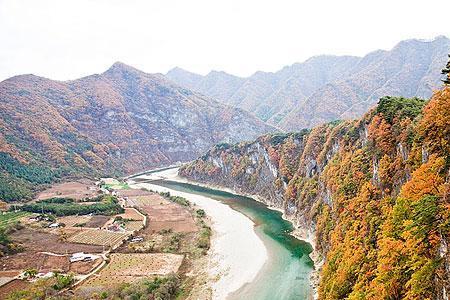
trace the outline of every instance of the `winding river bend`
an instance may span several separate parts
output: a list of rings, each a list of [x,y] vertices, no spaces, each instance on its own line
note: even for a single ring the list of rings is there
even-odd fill
[[[228,205],[235,210],[245,215],[254,222],[256,234],[260,237],[267,249],[269,258],[257,275],[255,279],[227,297],[232,300],[245,299],[289,300],[294,299],[298,300],[311,299],[311,292],[309,276],[313,268],[313,263],[309,256],[312,250],[309,244],[290,235],[293,230],[292,224],[282,218],[282,214],[251,198],[230,193],[221,190],[203,187],[191,184],[167,180],[155,180],[153,184],[179,191],[208,197]]]
[[[179,192],[202,196],[218,201],[247,216],[254,224],[254,231],[267,248],[268,259],[252,282],[248,283],[228,296],[227,300],[308,300],[313,298],[309,278],[314,266],[313,262],[309,256],[312,251],[311,244],[293,237],[290,233],[294,230],[292,223],[283,219],[281,212],[270,209],[264,204],[249,197],[238,195],[215,188],[209,188],[193,184],[170,180],[170,177],[166,179],[150,180],[152,185],[156,185]],[[164,170],[156,170],[132,177],[136,183],[143,182],[149,182],[147,175],[158,173]],[[158,178],[167,178],[163,176]]]

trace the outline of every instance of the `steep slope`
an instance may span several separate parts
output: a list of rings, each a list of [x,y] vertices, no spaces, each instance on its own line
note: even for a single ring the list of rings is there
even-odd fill
[[[334,81],[353,72],[355,67],[360,59],[353,56],[326,56],[324,55],[311,58],[300,64],[295,64],[289,67],[282,69],[279,73],[282,82],[275,92],[265,99],[263,104],[259,105],[256,116],[265,115],[270,118],[267,120],[272,124],[277,124],[293,109],[303,104],[304,102],[313,92],[327,83]]]
[[[426,98],[430,97],[433,91],[441,87],[439,72],[440,68],[445,64],[446,54],[450,48],[450,40],[445,37],[438,37],[432,41],[410,40],[401,42],[391,50],[372,53],[363,58],[363,66],[358,66],[350,75],[328,84],[317,90],[303,103],[295,108],[279,125],[283,128],[288,128],[292,130],[298,130],[302,128],[308,128],[331,120],[355,118],[360,116],[369,108],[373,107],[379,98],[386,95],[412,97],[416,96]]]
[[[298,130],[334,120],[360,117],[370,108],[376,104],[377,99],[385,95],[400,95],[410,97],[431,97],[432,91],[441,87],[437,70],[445,63],[445,56],[450,46],[450,40],[445,37],[438,37],[432,41],[410,40],[401,42],[389,51],[377,50],[363,57],[341,56],[316,56],[305,61],[288,66],[274,73],[266,72],[257,72],[248,78],[240,78],[221,72],[212,72],[205,77],[176,68],[165,75],[175,82],[209,96],[213,96],[225,103],[241,108],[254,114],[261,119],[286,130]]]
[[[81,171],[90,172],[95,169],[101,172],[117,172],[130,173],[154,166],[192,159],[217,142],[249,140],[274,129],[242,110],[221,104],[211,99],[175,85],[160,75],[147,74],[121,63],[115,63],[110,69],[99,75],[94,75],[68,82],[59,82],[31,75],[13,77],[0,83],[0,132],[2,173],[27,180],[22,173],[30,173],[25,170],[19,172],[14,169],[36,164],[47,171],[48,167],[64,169],[59,174],[71,171],[75,173]]]
[[[358,120],[334,122],[296,133],[263,136],[252,142],[217,145],[200,158],[180,169],[180,175],[205,183],[225,186],[244,193],[255,194],[268,203],[283,210],[284,214],[296,224],[300,233],[314,241],[320,273],[319,299],[445,299],[450,289],[450,164],[450,87],[435,93],[428,104],[417,98],[409,99],[393,97],[382,97],[377,107]]]
[[[275,73],[259,71],[247,78],[241,78],[222,72],[213,71],[204,77],[178,68],[171,69],[166,75],[170,79],[179,84],[232,105],[253,113],[260,118],[273,124],[277,124],[291,109],[306,99],[314,91],[325,84],[351,72],[360,58],[347,56],[324,56],[312,57],[303,63],[298,63],[286,67]]]

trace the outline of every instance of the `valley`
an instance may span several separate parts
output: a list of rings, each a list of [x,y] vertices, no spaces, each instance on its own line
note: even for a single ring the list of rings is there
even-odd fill
[[[249,197],[239,195],[216,188],[210,188],[197,185],[195,182],[187,183],[185,179],[177,176],[177,169],[165,171],[135,178],[137,186],[151,188],[152,190],[167,191],[173,194],[182,196],[200,205],[204,204],[206,213],[212,217],[214,234],[213,233],[212,252],[213,259],[219,252],[220,262],[219,269],[225,269],[230,268],[228,272],[221,274],[217,282],[213,284],[213,299],[313,299],[310,281],[314,266],[313,262],[309,256],[313,249],[308,243],[298,239],[291,235],[294,229],[291,223],[283,219],[280,212],[273,210]],[[249,229],[262,241],[263,245],[249,241],[248,237],[244,240],[231,237],[224,242],[220,241],[225,239],[223,235],[232,235],[237,223],[230,221],[223,210],[229,210],[221,207],[220,212],[210,208],[211,202],[220,202],[250,219],[251,224],[243,224],[239,226],[240,230]],[[255,259],[250,258],[258,255],[258,247],[262,247],[263,251],[267,251],[267,257],[262,265],[252,263]],[[257,271],[246,279],[247,272],[253,272]],[[228,290],[229,296],[225,297],[224,288]],[[223,221],[224,216],[229,220]],[[209,203],[204,203],[206,199]]]
[[[0,0],[0,34],[10,30],[0,50],[0,170],[0,300],[358,300],[448,300],[450,293],[450,66],[450,39],[429,28],[446,18],[444,6],[425,13],[410,1],[407,6],[391,3],[381,10],[379,1],[370,7],[370,13],[352,14],[359,4],[345,10],[346,3],[319,3],[316,17],[308,7],[317,4],[299,2],[293,11],[277,10],[287,5],[228,1],[222,4],[187,2],[138,1],[132,3],[93,1],[50,3]],[[423,30],[430,36],[412,34]]]
[[[34,299],[43,292],[50,297],[61,297],[73,299],[103,297],[117,297],[117,295],[137,295],[141,286],[152,285],[148,292],[148,296],[172,297],[179,294],[188,300],[194,292],[198,297],[209,298],[210,291],[200,283],[207,278],[206,269],[203,265],[207,258],[207,252],[210,246],[210,234],[209,219],[194,205],[183,198],[139,189],[131,189],[126,183],[113,179],[104,179],[95,183],[87,180],[58,184],[40,193],[33,203],[15,207],[19,212],[8,212],[3,214],[1,233],[2,237],[1,275],[0,294],[2,299]],[[102,211],[100,205],[104,201],[111,201],[115,208]],[[60,195],[85,195],[77,199],[53,197],[55,192]],[[96,204],[96,210],[90,213],[84,209]],[[96,196],[86,195],[86,191],[94,192]],[[39,208],[34,211],[34,205]]]

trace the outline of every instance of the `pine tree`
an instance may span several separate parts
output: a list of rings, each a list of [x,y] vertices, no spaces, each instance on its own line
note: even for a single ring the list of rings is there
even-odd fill
[[[441,73],[446,75],[447,76],[446,78],[442,80],[445,84],[449,85],[450,83],[450,59],[449,62],[447,62],[447,64],[445,68],[443,69]],[[450,58],[450,54],[448,55],[449,57]]]

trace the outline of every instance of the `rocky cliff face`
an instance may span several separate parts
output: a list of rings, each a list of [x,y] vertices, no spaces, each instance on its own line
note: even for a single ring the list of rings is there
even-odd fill
[[[224,144],[215,146],[200,158],[180,169],[180,174],[197,181],[229,187],[241,192],[258,195],[264,201],[283,210],[286,216],[302,229],[304,236],[313,238],[324,263],[321,273],[319,295],[321,299],[395,299],[444,299],[449,292],[450,256],[447,246],[450,240],[449,164],[450,152],[447,142],[450,138],[450,88],[435,94],[422,111],[425,102],[419,99],[382,98],[377,107],[360,119],[353,121],[334,122],[297,133],[263,136],[254,141],[234,145]]]
[[[49,167],[70,169],[76,172],[80,170],[97,170],[101,172],[115,172],[130,173],[155,166],[193,159],[217,142],[235,142],[252,139],[275,129],[242,110],[218,103],[214,100],[173,84],[161,75],[148,74],[121,63],[116,63],[106,72],[72,81],[60,82],[32,75],[21,75],[6,80],[0,83],[0,152],[5,158],[1,163],[0,174],[6,174],[31,163]]]

